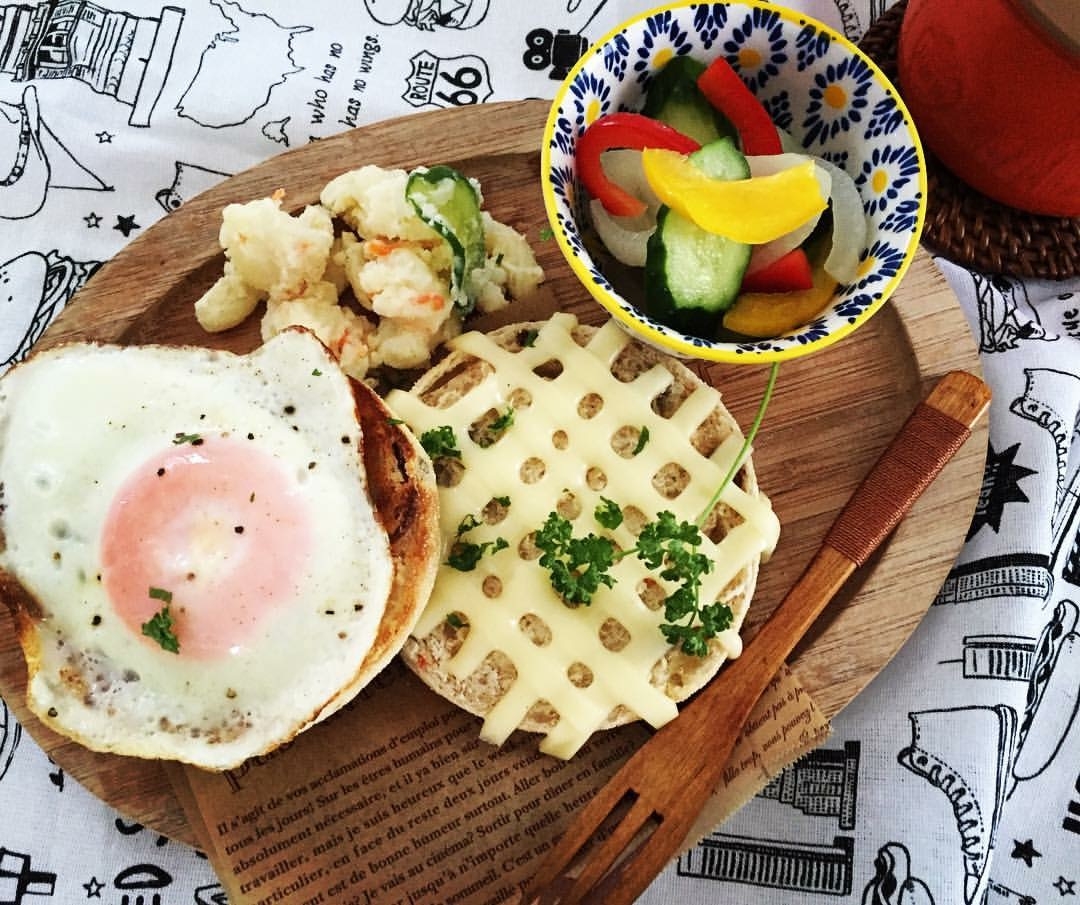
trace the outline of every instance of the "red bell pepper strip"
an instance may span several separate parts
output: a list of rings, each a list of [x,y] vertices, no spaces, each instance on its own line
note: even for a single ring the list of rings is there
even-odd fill
[[[753,272],[744,275],[741,286],[742,292],[762,292],[766,293],[808,290],[813,287],[813,272],[808,258],[803,248],[795,248],[771,263]]]
[[[776,127],[768,113],[725,58],[721,57],[713,61],[697,79],[697,85],[709,102],[728,118],[739,134],[742,152],[747,156],[776,154],[781,152],[782,148]]]
[[[641,150],[648,148],[660,148],[688,154],[699,149],[699,143],[664,123],[637,113],[621,112],[604,115],[594,121],[578,139],[575,154],[575,162],[579,178],[590,195],[598,200],[612,216],[637,216],[645,212],[647,204],[606,177],[601,162],[601,154],[609,149],[626,148]]]

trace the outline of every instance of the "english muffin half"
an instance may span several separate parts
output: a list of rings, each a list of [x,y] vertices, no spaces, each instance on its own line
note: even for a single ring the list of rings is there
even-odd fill
[[[700,601],[728,605],[731,624],[708,642],[704,655],[689,655],[662,634],[665,600],[676,585],[632,555],[620,557],[611,570],[612,587],[601,584],[588,605],[573,605],[554,589],[536,537],[552,512],[570,523],[574,537],[608,536],[620,551],[632,551],[643,528],[665,511],[688,523],[698,519],[740,452],[744,437],[716,391],[683,364],[628,337],[613,321],[596,329],[560,313],[547,322],[511,325],[489,334],[467,333],[450,342],[450,354],[408,392],[392,391],[387,403],[428,445],[438,473],[442,535],[447,548],[471,554],[445,557],[423,616],[402,651],[406,663],[435,691],[484,720],[482,738],[498,745],[517,728],[545,734],[540,749],[564,759],[573,755],[593,732],[640,718],[657,727],[677,715],[676,705],[709,681],[726,659],[742,652],[739,631],[755,587],[759,564],[775,547],[780,527],[747,459],[703,525],[701,551],[712,563],[700,587]],[[597,523],[597,508],[618,506],[622,523],[612,531]]]

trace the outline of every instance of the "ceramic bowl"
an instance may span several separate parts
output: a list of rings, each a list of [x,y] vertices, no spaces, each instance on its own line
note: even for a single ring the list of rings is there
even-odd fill
[[[654,8],[618,26],[587,50],[558,88],[547,122],[542,148],[542,178],[545,207],[556,238],[573,271],[596,300],[633,335],[677,356],[727,362],[769,362],[793,358],[824,348],[854,331],[880,309],[900,282],[917,249],[925,214],[926,184],[923,152],[910,116],[892,83],[867,56],[838,32],[798,12],[757,0],[725,3],[678,3]],[[585,245],[588,198],[575,173],[575,144],[585,128],[601,115],[618,111],[638,111],[654,74],[675,55],[690,54],[706,63],[724,55],[780,126],[805,150],[844,169],[855,180],[869,225],[857,275],[852,282],[838,286],[830,305],[809,324],[772,339],[741,342],[712,341],[682,333],[655,321],[618,292]]]

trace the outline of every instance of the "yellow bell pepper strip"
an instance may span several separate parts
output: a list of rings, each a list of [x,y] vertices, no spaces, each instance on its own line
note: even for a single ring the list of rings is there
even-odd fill
[[[808,289],[789,292],[742,292],[725,313],[722,322],[725,329],[744,336],[756,338],[774,338],[808,323],[825,309],[831,300],[838,282],[826,273],[823,267],[816,266],[813,273],[813,286]]]
[[[649,147],[669,149],[674,151],[689,153],[701,147],[697,141],[684,135],[666,124],[637,113],[619,112],[602,116],[593,122],[578,139],[575,154],[575,164],[579,178],[590,195],[600,201],[606,210],[614,216],[630,217],[643,215],[647,207],[645,203],[608,178],[601,164],[601,156],[604,151],[616,148],[628,148],[638,150]]]
[[[646,148],[642,153],[642,164],[647,181],[662,202],[690,219],[704,230],[744,243],[757,244],[771,241],[789,232],[823,211],[828,203],[815,176],[813,160],[809,160],[772,175],[735,180],[719,180],[708,177],[683,154],[665,149]]]

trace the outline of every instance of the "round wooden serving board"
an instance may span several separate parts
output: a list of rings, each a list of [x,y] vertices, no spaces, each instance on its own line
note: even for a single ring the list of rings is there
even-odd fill
[[[596,324],[606,316],[577,283],[547,232],[539,181],[539,150],[548,104],[542,101],[524,101],[420,114],[361,128],[280,155],[187,202],[130,244],[96,274],[50,328],[38,347],[74,340],[140,343],[198,344],[247,351],[258,343],[258,317],[223,335],[206,335],[194,320],[193,303],[222,272],[223,256],[217,242],[222,206],[284,191],[289,210],[315,202],[323,185],[343,171],[367,163],[404,168],[445,162],[480,180],[487,209],[528,236],[548,276],[549,303]],[[808,561],[837,512],[907,415],[940,376],[951,369],[980,370],[976,348],[955,297],[926,254],[921,251],[892,301],[855,334],[827,350],[781,365],[777,388],[754,453],[761,484],[773,501],[784,530],[776,553],[764,567],[747,625],[748,635],[768,615]],[[827,717],[835,714],[889,661],[925,614],[962,544],[980,489],[988,435],[985,421],[876,557],[850,583],[792,658],[792,667]],[[0,693],[18,719],[52,759],[78,781],[125,815],[172,837],[197,844],[161,763],[92,752],[47,730],[25,709],[25,665],[9,623],[0,634]],[[752,421],[767,375],[765,366],[700,365],[701,373],[723,390],[726,403],[743,425]]]

